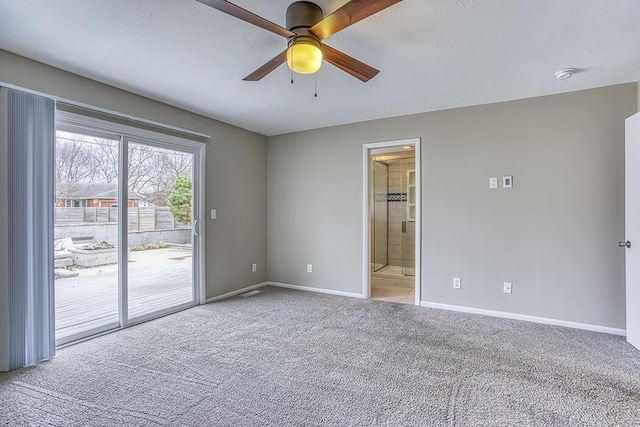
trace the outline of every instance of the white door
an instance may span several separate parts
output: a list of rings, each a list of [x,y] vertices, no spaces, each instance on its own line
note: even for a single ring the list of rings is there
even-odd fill
[[[640,350],[640,112],[626,120],[625,171],[625,215],[626,219],[625,228],[626,240],[619,243],[626,248],[626,325],[627,341]]]

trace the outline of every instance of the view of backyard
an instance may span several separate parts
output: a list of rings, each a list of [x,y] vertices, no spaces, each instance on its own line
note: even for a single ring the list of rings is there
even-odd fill
[[[187,247],[173,247],[169,248],[132,252],[129,264],[129,276],[136,279],[129,287],[129,317],[132,318],[174,305],[190,302],[193,298],[191,283],[191,249]],[[118,268],[117,263],[98,267],[74,270],[78,276],[56,281],[56,338],[64,338],[80,332],[118,321]]]
[[[109,325],[119,326],[120,301],[119,296],[119,269],[127,268],[126,282],[128,313],[129,319],[193,301],[193,264],[191,239],[192,171],[192,154],[132,142],[128,142],[128,196],[126,201],[120,201],[119,195],[122,179],[118,175],[119,141],[74,133],[58,131],[56,146],[56,198],[54,218],[55,230],[55,296],[56,340],[64,340]],[[119,266],[119,207],[127,204],[127,243],[128,263]]]

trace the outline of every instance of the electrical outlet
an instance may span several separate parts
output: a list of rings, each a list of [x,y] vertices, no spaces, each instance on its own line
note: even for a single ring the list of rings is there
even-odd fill
[[[461,278],[453,278],[453,288],[456,289],[460,289],[461,287]]]
[[[489,188],[492,189],[497,189],[498,187],[498,177],[492,177],[490,178],[489,179]]]
[[[511,294],[512,292],[512,282],[504,282],[503,292],[507,294]]]
[[[308,264],[307,267],[307,273],[312,273],[313,269],[312,264]]]
[[[257,272],[257,265],[258,264],[254,263],[252,265],[252,272],[255,272],[253,273]]]

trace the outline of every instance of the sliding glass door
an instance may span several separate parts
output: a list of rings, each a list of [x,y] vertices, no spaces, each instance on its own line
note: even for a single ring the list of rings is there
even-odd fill
[[[200,279],[200,246],[198,216],[200,209],[200,162],[204,144],[62,112],[57,122],[55,223],[56,325],[56,344],[60,345],[112,329],[118,328],[192,306],[199,302]]]
[[[111,205],[117,203],[120,180],[118,169],[118,154],[120,139],[118,135],[80,129],[71,131],[58,130],[56,134],[54,232],[54,249],[56,341],[66,342],[114,328],[119,327],[119,307],[118,222],[118,216]]]
[[[128,319],[134,319],[169,309],[178,305],[190,304],[194,302],[193,228],[194,224],[193,211],[193,169],[194,155],[174,149],[167,149],[136,142],[128,142],[129,169],[127,230],[128,234]]]

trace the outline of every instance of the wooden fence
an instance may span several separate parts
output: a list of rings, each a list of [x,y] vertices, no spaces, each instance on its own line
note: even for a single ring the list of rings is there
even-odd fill
[[[138,207],[140,208],[128,207],[128,230],[133,231],[164,230],[188,228],[190,224],[183,224],[176,221],[171,214],[168,207]],[[118,207],[94,207],[76,208],[56,207],[54,221],[55,225],[98,224],[118,223]]]

